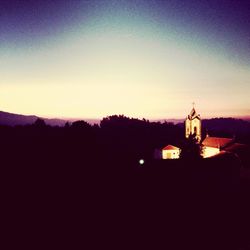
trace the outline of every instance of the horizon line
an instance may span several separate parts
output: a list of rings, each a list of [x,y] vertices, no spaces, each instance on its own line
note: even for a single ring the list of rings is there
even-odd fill
[[[56,119],[68,121],[85,120],[97,120],[101,121],[104,118],[112,116],[124,116],[130,118],[138,119],[141,120],[146,119],[144,120],[154,121],[181,120],[185,120],[187,116],[181,117],[180,116],[174,117],[164,117],[166,118],[161,117],[157,118],[135,117],[124,114],[116,114],[108,115],[101,117],[76,117],[56,116],[50,116],[34,114],[14,113],[7,111],[0,110],[0,111],[11,114],[29,116],[35,116],[40,118],[49,119]],[[250,115],[228,115],[226,116],[220,115],[216,116],[201,116],[201,119],[207,119],[224,118],[245,119],[250,119]]]

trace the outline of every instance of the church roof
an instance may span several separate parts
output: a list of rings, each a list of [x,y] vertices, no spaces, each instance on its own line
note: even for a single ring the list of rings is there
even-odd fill
[[[188,119],[191,120],[195,119],[196,118],[200,119],[200,117],[197,113],[195,109],[196,108],[192,108],[192,109],[189,115],[188,114]]]
[[[233,139],[229,138],[212,137],[207,137],[203,140],[202,145],[209,147],[218,148],[222,148],[228,145],[233,142]]]
[[[225,149],[222,150],[217,154],[211,157],[214,158],[231,157],[233,157],[237,159],[239,159],[243,161],[247,159],[248,159],[249,154],[250,152],[250,148],[248,145],[237,143],[232,143],[228,144],[229,145],[223,148]]]
[[[172,145],[168,145],[166,146],[161,150],[179,150],[179,148]]]
[[[234,144],[231,144],[224,149],[228,152],[236,153],[249,152],[250,149],[249,146],[248,146],[244,144],[236,143],[232,143]]]
[[[196,115],[196,111],[193,107],[189,115],[191,116],[191,117]]]

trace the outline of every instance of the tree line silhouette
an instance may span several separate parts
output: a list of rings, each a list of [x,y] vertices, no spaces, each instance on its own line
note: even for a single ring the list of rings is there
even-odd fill
[[[147,120],[142,120],[126,117],[122,115],[113,115],[105,118],[101,120],[100,125],[91,125],[84,121],[76,121],[71,124],[66,123],[64,127],[53,127],[46,125],[42,119],[37,119],[34,124],[30,125],[13,127],[1,126],[0,130],[2,141],[2,148],[6,153],[14,150],[21,153],[22,151],[29,152],[29,157],[40,153],[44,155],[51,154],[64,156],[68,154],[73,156],[81,157],[86,160],[104,159],[120,159],[124,160],[129,159],[152,158],[153,152],[155,148],[160,149],[170,143],[179,145],[183,138],[183,133],[182,128],[171,123],[150,122]]]
[[[184,128],[183,124],[175,124],[167,122],[150,122],[145,119],[141,119],[130,118],[123,115],[114,115],[103,118],[99,124],[92,125],[82,120],[76,121],[72,123],[67,122],[64,127],[54,126],[56,127],[48,126],[43,120],[39,118],[31,125],[10,127],[8,126],[0,126],[1,145],[1,149],[6,155],[16,153],[21,156],[26,155],[30,158],[35,158],[39,156],[40,161],[44,157],[58,158],[58,162],[63,157],[73,161],[78,158],[94,162],[105,161],[119,161],[138,162],[139,159],[152,160],[155,149],[161,152],[162,148],[169,144],[182,148],[181,158],[199,158],[200,150],[193,135],[188,139],[184,139]],[[206,120],[203,125],[203,135],[209,128],[210,135],[221,136],[237,136],[242,142],[250,144],[250,125],[246,122],[229,119],[215,119],[215,125],[213,130],[211,127],[210,120]],[[242,126],[237,132],[238,123]],[[225,126],[229,122],[231,126]]]

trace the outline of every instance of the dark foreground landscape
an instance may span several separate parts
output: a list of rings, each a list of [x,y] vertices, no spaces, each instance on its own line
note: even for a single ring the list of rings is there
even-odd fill
[[[180,145],[183,141],[183,127],[179,125],[154,123],[121,117],[104,118],[99,126],[92,126],[82,121],[60,127],[46,126],[41,119],[32,125],[11,127],[7,126],[0,126],[1,148],[1,169],[3,180],[3,193],[6,199],[6,214],[7,223],[5,231],[15,231],[15,235],[19,235],[15,242],[26,243],[34,248],[57,247],[62,244],[73,250],[80,244],[87,249],[113,248],[118,249],[142,249],[146,247],[150,249],[249,249],[249,201],[250,185],[247,175],[249,168],[248,155],[240,160],[231,156],[207,159],[185,157],[178,160],[153,160],[154,148],[161,148],[169,143]],[[249,137],[246,128],[245,135],[239,134],[246,144]],[[145,163],[140,166],[139,159],[144,159]]]

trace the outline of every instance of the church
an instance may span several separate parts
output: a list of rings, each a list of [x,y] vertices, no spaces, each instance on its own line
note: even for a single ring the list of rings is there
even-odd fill
[[[238,152],[240,151],[244,151],[245,145],[238,143],[235,142],[235,138],[234,138],[212,137],[207,134],[203,141],[202,139],[201,120],[199,113],[198,115],[193,105],[193,107],[190,113],[187,117],[185,121],[185,136],[187,139],[190,135],[194,135],[196,139],[198,144],[200,144],[201,150],[201,156],[204,158],[217,157],[226,154],[232,154],[237,156]]]
[[[202,141],[201,119],[199,113],[198,115],[193,105],[193,107],[190,113],[187,117],[185,121],[185,138],[189,138],[190,135],[194,135],[196,139],[198,144],[200,144],[201,148],[201,155],[203,158],[207,158],[216,156],[223,153],[227,152],[227,148],[231,147],[234,143],[234,138],[232,138],[210,137],[207,132],[206,138]]]
[[[236,154],[237,150],[241,150],[246,146],[242,144],[235,143],[235,138],[212,137],[207,134],[203,141],[202,138],[202,127],[200,114],[197,113],[193,102],[193,107],[191,111],[185,120],[185,138],[188,139],[192,134],[196,140],[197,144],[199,144],[201,148],[201,155],[203,158],[216,157],[225,154]],[[176,147],[172,145],[166,145],[162,150],[162,159],[177,159],[180,157],[181,149]]]
[[[194,107],[194,105],[190,113],[187,117],[185,121],[185,137],[188,138],[191,134],[194,135],[198,143],[200,143],[201,139],[201,119],[199,113],[198,115],[196,111]]]
[[[194,103],[193,102],[193,107],[191,111],[187,117],[185,121],[185,138],[189,138],[190,135],[194,135],[197,141],[197,143],[200,143],[201,141],[201,119],[199,113],[198,115],[194,107]],[[166,145],[162,150],[162,159],[179,159],[180,155],[181,149],[176,147],[172,145]]]

